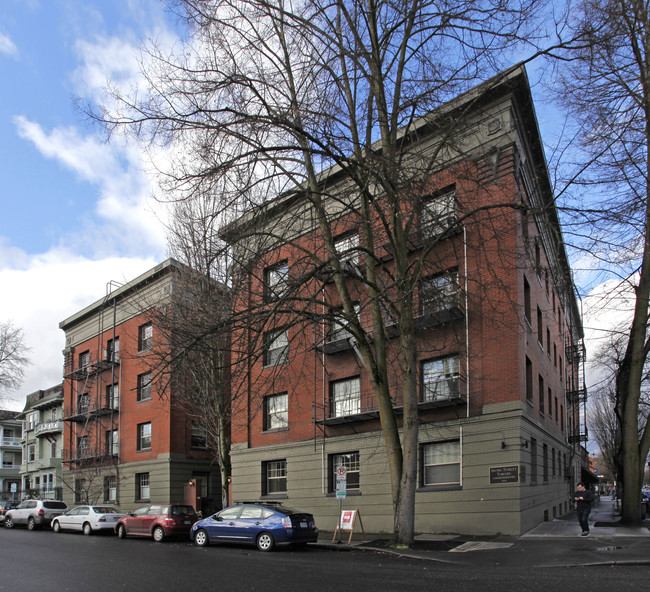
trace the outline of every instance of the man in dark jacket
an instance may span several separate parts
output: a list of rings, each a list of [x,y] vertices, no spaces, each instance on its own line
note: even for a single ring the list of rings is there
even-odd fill
[[[589,528],[588,518],[591,511],[592,504],[595,498],[592,492],[585,488],[584,482],[580,482],[577,486],[577,490],[574,494],[574,499],[576,503],[576,508],[578,520],[582,530],[581,536],[589,536],[590,533]]]

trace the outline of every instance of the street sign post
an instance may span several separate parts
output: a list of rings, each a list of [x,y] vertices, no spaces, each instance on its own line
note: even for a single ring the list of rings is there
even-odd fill
[[[339,502],[339,515],[338,534],[337,543],[340,544],[341,542],[341,520],[342,500],[346,498],[346,493],[347,477],[346,479],[347,470],[345,466],[339,466],[336,470],[336,497]]]

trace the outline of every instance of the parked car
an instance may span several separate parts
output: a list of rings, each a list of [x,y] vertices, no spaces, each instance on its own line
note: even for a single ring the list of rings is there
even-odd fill
[[[68,510],[68,506],[63,501],[57,500],[39,500],[29,499],[22,502],[15,508],[7,511],[4,522],[5,527],[12,528],[16,525],[27,525],[28,530],[33,530],[45,526],[49,526],[54,518],[64,513]]]
[[[0,502],[0,523],[4,523],[5,516],[7,511],[16,507],[17,507],[18,503],[19,502]]]
[[[82,532],[85,535],[91,535],[93,532],[105,530],[113,531],[118,520],[126,515],[118,512],[114,507],[108,506],[91,506],[86,505],[76,507],[66,513],[54,518],[52,522],[52,530],[57,533],[63,530],[70,530]]]
[[[115,531],[119,538],[125,538],[130,535],[137,536],[152,537],[157,542],[162,542],[165,538],[173,536],[187,536],[193,524],[199,519],[194,507],[187,505],[175,505],[149,504],[136,509],[136,510],[121,517],[115,526]]]
[[[318,532],[313,515],[309,513],[293,510],[280,506],[261,503],[242,503],[227,508],[195,523],[191,528],[190,537],[198,546],[205,546],[214,542],[239,542],[256,545],[260,551],[270,551],[278,544],[286,543],[293,544],[304,544],[318,541]]]

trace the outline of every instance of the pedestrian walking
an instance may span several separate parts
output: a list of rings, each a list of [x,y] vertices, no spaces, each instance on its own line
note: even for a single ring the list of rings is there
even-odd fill
[[[580,482],[577,486],[577,490],[574,494],[574,499],[576,503],[576,510],[579,523],[582,529],[582,533],[581,536],[585,537],[590,535],[588,519],[594,499],[595,499],[593,493],[585,487],[584,483]]]

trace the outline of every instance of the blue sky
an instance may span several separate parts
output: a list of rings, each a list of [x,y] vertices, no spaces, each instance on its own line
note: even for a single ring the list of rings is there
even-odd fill
[[[162,207],[150,198],[151,184],[143,169],[142,156],[137,146],[105,142],[100,129],[91,125],[74,106],[75,97],[92,99],[101,96],[103,82],[110,79],[126,82],[137,73],[137,47],[147,36],[171,44],[178,39],[178,23],[159,0],[1,0],[0,5],[0,71],[3,79],[0,101],[0,318],[23,328],[32,359],[23,388],[13,394],[17,401],[3,406],[22,409],[25,394],[57,383],[61,378],[63,336],[57,323],[81,308],[104,296],[109,280],[128,281],[166,257]]]

